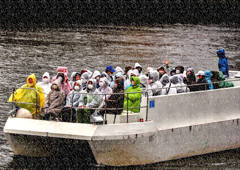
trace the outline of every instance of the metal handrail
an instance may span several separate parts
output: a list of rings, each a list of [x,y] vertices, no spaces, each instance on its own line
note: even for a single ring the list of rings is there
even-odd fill
[[[127,108],[106,108],[106,103],[104,108],[91,108],[77,107],[73,107],[73,100],[75,95],[77,94],[81,94],[100,95],[105,95],[105,99],[107,94],[95,93],[77,92],[75,91],[73,94],[72,99],[71,108],[77,109],[84,110],[82,109],[100,110],[105,110],[105,120],[107,120],[107,116],[106,111],[109,110],[123,110],[127,109],[127,124],[128,122],[128,115],[129,117],[128,111],[129,109],[138,108],[146,108],[146,121],[148,121],[148,115],[149,97],[148,90],[157,90],[173,88],[184,87],[189,88],[187,87],[203,85],[216,84],[223,83],[227,82],[240,81],[240,78],[236,78],[234,79],[228,80],[208,83],[204,83],[189,85],[185,84],[177,86],[171,87],[165,87],[150,89],[146,88],[145,90],[141,92],[137,92],[111,93],[111,95],[123,94],[123,95],[127,94],[127,99],[129,94],[133,94],[138,93],[145,94],[145,95],[147,98],[147,106],[132,107],[128,107],[128,99],[127,102]],[[43,93],[33,88],[21,87],[17,88],[24,89],[34,90],[36,94],[36,103],[32,103],[18,102],[14,101],[14,94],[16,90],[16,87],[13,87],[13,92],[12,103],[19,103],[24,104],[35,105],[36,107],[36,111],[35,118],[37,118],[37,108],[41,108],[38,104],[37,102],[38,98],[38,93],[36,92]],[[71,110],[71,115],[70,122],[72,122],[72,109]],[[187,93],[187,89],[186,92],[184,93]],[[106,100],[105,102],[107,102]]]
[[[105,110],[105,121],[107,120],[107,116],[106,111],[109,110],[123,110],[127,109],[127,124],[128,122],[128,115],[129,117],[128,110],[130,109],[137,108],[141,109],[139,108],[146,108],[147,112],[146,113],[146,120],[147,122],[148,114],[148,104],[147,102],[147,106],[132,107],[128,107],[128,99],[127,102],[127,108],[106,108],[106,103],[104,108],[93,108],[77,107],[73,107],[73,100],[75,95],[78,94],[89,94],[85,92],[76,92],[76,91],[73,93],[71,105],[70,107],[71,109],[71,118],[72,116],[72,108],[82,110],[86,109],[93,110]],[[131,94],[141,93],[141,95],[144,93],[146,93],[147,94],[147,98],[148,98],[148,94],[145,92],[128,92],[129,93],[123,92],[125,93],[113,93],[109,94],[110,95],[122,94],[123,95],[127,94],[127,99],[128,97],[128,95]],[[90,94],[90,95],[105,95],[105,99],[106,99],[106,95],[108,95],[108,94],[109,93],[105,94],[97,93],[91,93]],[[114,122],[115,124],[115,120],[116,116],[115,114]],[[108,100],[104,101],[107,102],[107,101]],[[71,120],[70,120],[71,122],[73,121]],[[147,100],[148,102],[148,99]]]
[[[16,103],[22,104],[35,105],[36,107],[36,114],[34,115],[36,120],[37,118],[37,113],[38,115],[37,110],[39,107],[41,110],[41,106],[39,105],[38,104],[38,92],[41,93],[43,93],[33,88],[24,87],[20,87],[17,89],[25,89],[34,90],[36,94],[36,103],[32,103],[20,102],[14,101],[14,95],[16,94],[14,94],[16,90],[16,88],[14,85],[13,90],[12,94],[13,94],[12,98],[12,102],[10,103],[14,103],[18,104]],[[11,106],[14,107],[14,106],[15,105]]]

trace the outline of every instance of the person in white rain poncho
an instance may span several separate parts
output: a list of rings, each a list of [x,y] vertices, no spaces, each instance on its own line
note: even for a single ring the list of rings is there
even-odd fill
[[[72,88],[74,87],[75,82],[81,79],[81,77],[80,73],[76,72],[73,72],[71,76],[70,82],[69,82]]]
[[[77,117],[76,113],[77,109],[75,108],[70,108],[73,107],[77,107],[79,106],[79,102],[81,95],[80,93],[83,92],[81,86],[81,81],[79,80],[75,82],[73,86],[73,90],[70,92],[66,98],[66,103],[63,109],[62,110],[62,121],[64,122],[68,122],[72,121],[73,122],[77,122]]]
[[[186,92],[190,92],[190,89],[186,86],[188,85],[184,84],[183,80],[184,78],[183,74],[179,74],[178,77],[179,75],[179,82],[181,86],[180,89],[182,89],[177,92],[179,93]]]
[[[179,75],[175,75],[171,77],[170,78],[170,82],[172,83],[171,87],[176,87],[177,93],[183,93],[187,91],[185,90],[189,91],[190,90],[186,88],[186,85],[181,84],[180,80],[182,80],[182,77]]]
[[[51,86],[52,84],[50,82],[50,76],[48,72],[45,72],[42,77],[42,82],[38,82],[37,84],[43,89],[44,97],[46,98],[48,94],[51,90]]]
[[[123,75],[124,73],[124,72],[121,67],[117,66],[115,69],[115,74],[119,73],[120,71]]]
[[[92,76],[93,79],[96,79],[97,86],[97,90],[100,86],[99,83],[101,75],[101,73],[99,71],[95,70]]]
[[[105,105],[105,101],[109,99],[109,98],[113,92],[111,88],[109,86],[110,83],[109,80],[105,77],[101,78],[100,79],[100,84],[99,82],[100,88],[98,89],[102,94],[106,94],[107,95],[103,95],[103,99],[104,101],[103,105]]]
[[[169,76],[166,74],[165,74],[161,77],[160,82],[162,85],[162,89],[163,87],[162,91],[162,95],[172,94],[176,94],[176,88],[170,88],[172,85],[170,82]]]
[[[148,77],[149,75],[148,81],[149,85],[148,86],[147,93],[148,91],[149,96],[154,96],[161,95],[162,91],[161,89],[162,87],[161,83],[158,81],[159,77],[159,73],[158,72],[154,70],[155,71],[152,71],[148,72]]]
[[[181,86],[180,82],[179,81],[179,75],[175,75],[173,76],[170,77],[171,89],[173,90],[168,93],[171,94],[182,93],[182,90],[180,86]]]
[[[139,74],[140,77],[143,73],[142,72],[142,67],[139,63],[135,63],[135,64],[134,68],[138,70]]]
[[[87,88],[87,84],[91,76],[90,72],[84,72],[81,76],[81,82],[83,91],[84,90]]]
[[[83,123],[90,123],[90,117],[93,115],[97,115],[97,111],[95,110],[91,110],[91,108],[98,108],[102,107],[103,103],[103,98],[101,93],[96,87],[96,80],[94,79],[90,79],[88,82],[86,90],[84,90],[82,95],[81,96],[79,102],[79,106],[80,108],[84,108],[86,110],[81,109],[81,111],[80,115],[81,119],[80,122]]]
[[[148,77],[146,75],[142,75],[138,78],[140,78],[140,88],[143,90],[141,91],[145,93],[142,93],[142,95],[146,96],[146,93],[145,92],[147,92],[148,86]]]

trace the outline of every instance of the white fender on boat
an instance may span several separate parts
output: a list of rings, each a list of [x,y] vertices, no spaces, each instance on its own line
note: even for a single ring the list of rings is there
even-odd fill
[[[18,118],[21,118],[32,119],[32,116],[31,112],[26,109],[22,108],[18,110],[16,114],[17,119]]]

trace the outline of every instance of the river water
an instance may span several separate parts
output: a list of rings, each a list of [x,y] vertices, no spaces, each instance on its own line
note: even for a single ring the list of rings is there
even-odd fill
[[[30,73],[34,73],[39,81],[43,73],[48,71],[51,76],[55,76],[57,67],[62,66],[68,67],[70,77],[72,71],[81,71],[81,69],[98,70],[102,73],[107,65],[118,66],[123,68],[128,65],[133,66],[137,62],[143,66],[143,70],[150,66],[156,68],[163,64],[168,58],[170,67],[174,67],[180,65],[194,68],[195,72],[199,70],[217,70],[218,59],[216,55],[216,51],[221,48],[225,49],[230,68],[234,70],[240,69],[240,28],[221,27],[216,25],[190,25],[173,24],[175,25],[147,26],[143,27],[125,26],[97,26],[85,25],[67,29],[55,28],[50,28],[19,31],[5,30],[0,30],[0,70],[1,74],[0,79],[0,139],[0,168],[6,169],[15,169],[20,168],[25,169],[48,168],[49,165],[40,160],[40,164],[26,163],[23,158],[15,158],[3,133],[3,128],[8,117],[7,113],[11,109],[11,105],[7,102],[11,92],[11,86],[20,83],[24,83]],[[156,164],[149,166],[128,167],[127,169],[167,169],[190,168],[192,169],[205,168],[223,169],[228,168],[240,168],[240,154],[238,149],[200,156],[161,163]],[[61,167],[61,163],[66,168],[65,160],[61,160],[56,163],[52,160],[49,160],[52,169]],[[115,169],[98,167],[80,162],[84,169]],[[72,166],[67,164],[69,169]]]

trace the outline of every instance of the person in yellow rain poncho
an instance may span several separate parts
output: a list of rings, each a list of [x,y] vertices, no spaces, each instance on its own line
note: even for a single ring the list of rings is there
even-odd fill
[[[14,93],[14,95],[12,94],[9,99],[9,102],[15,101],[18,102],[31,103],[36,104],[36,90],[37,92],[37,104],[41,107],[43,107],[45,102],[44,95],[42,88],[38,85],[36,83],[36,79],[35,74],[31,74],[27,79],[27,84],[23,85],[21,88],[17,89]],[[18,106],[22,108],[24,108],[28,110],[33,114],[35,114],[36,112],[36,105],[24,104],[22,104],[18,103]],[[40,110],[40,109],[38,106],[37,112],[38,114]],[[21,89],[23,88],[33,88],[31,89]]]

